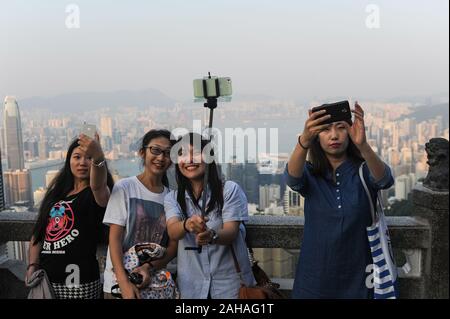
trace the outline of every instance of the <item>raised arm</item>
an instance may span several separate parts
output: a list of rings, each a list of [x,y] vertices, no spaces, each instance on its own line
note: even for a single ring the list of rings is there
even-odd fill
[[[361,106],[356,101],[355,105],[355,109],[351,111],[354,113],[354,120],[351,126],[347,123],[345,123],[350,137],[353,142],[360,152],[362,156],[366,162],[371,175],[374,178],[375,182],[382,180],[385,176],[386,168],[385,164],[372,149],[370,145],[367,142],[365,130],[364,117],[364,112]]]
[[[309,146],[310,146],[313,140],[328,124],[319,124],[330,117],[330,115],[322,115],[327,112],[324,110],[313,113],[309,110],[309,117],[305,123],[304,130],[299,138],[294,150],[289,159],[288,164],[288,171],[289,175],[295,178],[299,178],[302,176],[307,156]]]
[[[92,162],[90,174],[90,186],[97,204],[102,207],[106,207],[110,196],[110,191],[107,185],[107,171],[104,153],[99,142],[99,137],[97,133],[95,139],[92,139],[85,135],[81,134],[79,138],[79,142],[80,148],[86,152],[86,156],[92,157]]]

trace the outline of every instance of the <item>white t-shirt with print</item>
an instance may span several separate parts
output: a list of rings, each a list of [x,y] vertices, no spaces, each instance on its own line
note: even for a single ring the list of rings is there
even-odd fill
[[[107,225],[115,224],[125,227],[124,238],[122,245],[124,252],[137,243],[146,242],[153,242],[160,243],[166,228],[166,222],[164,208],[164,197],[170,191],[165,186],[162,193],[154,193],[147,189],[139,180],[136,176],[119,180],[114,186],[106,210],[103,223]],[[111,293],[111,287],[116,284],[113,274],[109,247],[108,249],[104,275],[104,292]]]

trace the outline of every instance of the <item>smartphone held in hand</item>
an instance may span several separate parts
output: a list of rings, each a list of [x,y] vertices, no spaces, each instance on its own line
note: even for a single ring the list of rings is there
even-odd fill
[[[326,110],[326,113],[323,115],[330,115],[332,116],[321,124],[330,124],[335,122],[344,121],[352,125],[352,117],[349,102],[347,101],[340,101],[340,102],[325,104],[312,108],[312,113],[322,110]]]

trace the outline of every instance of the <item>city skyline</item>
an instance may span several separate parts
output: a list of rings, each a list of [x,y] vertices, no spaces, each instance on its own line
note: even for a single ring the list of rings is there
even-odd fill
[[[368,142],[381,157],[392,167],[396,185],[383,197],[386,204],[407,199],[414,185],[425,176],[427,169],[424,145],[429,138],[440,136],[448,138],[448,122],[444,115],[448,102],[433,112],[427,107],[426,117],[423,111],[412,103],[398,103],[368,102],[364,105],[367,116],[366,121]],[[223,165],[227,172],[226,177],[236,181],[242,186],[249,200],[249,208],[252,213],[275,215],[284,214],[302,214],[302,207],[290,207],[285,201],[295,202],[301,205],[301,201],[293,199],[282,179],[282,171],[292,147],[285,143],[286,138],[295,145],[295,134],[284,130],[288,119],[296,116],[300,117],[306,112],[307,106],[280,101],[248,101],[232,102],[228,106],[217,110],[218,122],[231,123],[237,126],[248,121],[257,110],[264,115],[259,121],[251,122],[252,125],[266,121],[269,126],[278,126],[283,133],[278,140],[283,149],[276,154],[259,154],[261,157],[256,164],[233,164],[237,158],[232,159],[231,164]],[[106,156],[117,179],[137,174],[140,170],[136,144],[141,136],[149,129],[157,127],[166,127],[170,129],[187,123],[196,118],[207,118],[203,109],[191,108],[192,113],[188,116],[178,111],[184,107],[179,104],[173,111],[157,106],[147,110],[122,111],[118,110],[107,112],[96,110],[85,113],[91,122],[96,124]],[[22,119],[25,130],[23,134],[26,163],[32,177],[32,189],[36,206],[42,198],[49,183],[48,175],[63,162],[67,144],[79,131],[79,119],[76,113],[62,115],[26,110]],[[14,176],[18,181],[18,175],[6,173],[5,177],[9,180]],[[279,163],[272,168],[271,158]],[[41,119],[35,115],[40,114]]]

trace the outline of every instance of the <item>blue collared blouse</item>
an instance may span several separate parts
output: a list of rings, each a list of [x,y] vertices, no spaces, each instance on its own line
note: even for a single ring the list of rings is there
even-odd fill
[[[312,163],[306,162],[303,173],[299,179],[289,175],[286,165],[285,174],[287,185],[302,195],[305,199],[304,211],[305,215],[304,235],[297,267],[292,296],[294,298],[371,298],[373,291],[366,286],[366,282],[369,272],[367,266],[372,264],[372,260],[366,232],[366,227],[371,224],[371,219],[369,202],[358,173],[359,165],[348,159],[335,170],[335,182],[330,171],[325,177],[315,176],[312,172]],[[366,164],[363,169],[365,179],[374,200],[378,190],[390,188],[394,182],[389,166],[385,165],[385,174],[381,180],[375,182]]]
[[[206,299],[210,297],[214,299],[237,299],[241,282],[248,286],[252,286],[256,284],[252,271],[245,241],[245,228],[241,222],[239,234],[233,243],[233,247],[242,273],[241,278],[237,273],[229,246],[217,245],[204,245],[201,253],[191,250],[185,250],[185,247],[196,247],[195,235],[191,233],[186,234],[178,243],[177,266],[177,281],[182,299]],[[248,222],[248,213],[247,200],[245,194],[238,184],[228,180],[224,185],[223,195],[224,203],[221,215],[214,209],[208,216],[207,227],[216,231],[222,228],[223,223],[233,221]],[[177,201],[177,191],[171,191],[165,198],[165,212],[167,221],[172,218],[184,219],[180,206]],[[187,216],[189,217],[195,214],[201,215],[201,210],[194,203],[191,197],[185,192]],[[202,199],[199,199],[199,206],[202,207]],[[207,200],[211,197],[209,191]]]

